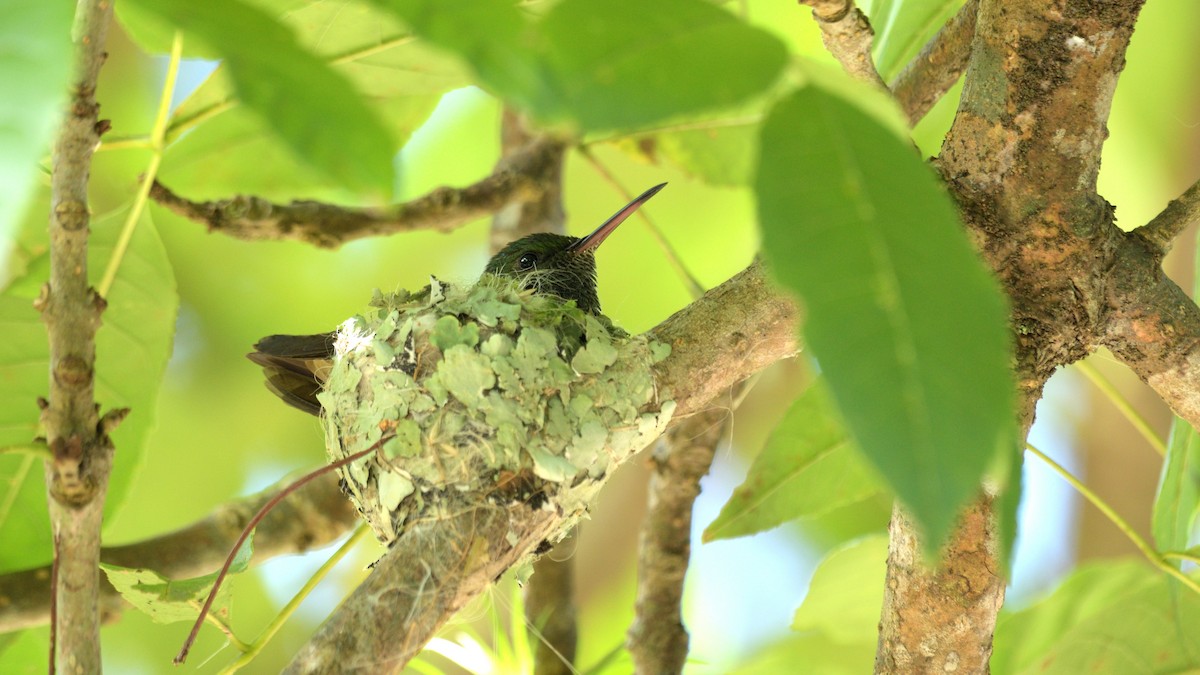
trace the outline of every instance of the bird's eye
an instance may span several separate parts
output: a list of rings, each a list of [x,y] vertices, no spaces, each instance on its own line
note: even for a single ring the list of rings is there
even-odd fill
[[[520,270],[528,270],[533,268],[537,262],[537,256],[532,253],[526,253],[519,258],[518,265]]]

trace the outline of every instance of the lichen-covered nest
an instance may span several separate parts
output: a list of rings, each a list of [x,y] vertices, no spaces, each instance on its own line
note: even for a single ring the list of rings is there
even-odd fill
[[[586,314],[570,303],[522,290],[515,280],[487,276],[473,287],[452,286],[435,281],[420,293],[377,294],[371,304],[375,311],[343,323],[336,341],[336,356],[320,399],[330,457],[335,460],[366,448],[387,434],[394,436],[377,451],[340,469],[344,487],[380,540],[389,546],[413,519],[440,518],[470,508],[520,501],[538,508],[558,509],[565,518],[560,536],[580,517],[610,471],[661,434],[674,408],[667,392],[657,391],[650,367],[668,354],[668,346],[628,336],[601,317]]]

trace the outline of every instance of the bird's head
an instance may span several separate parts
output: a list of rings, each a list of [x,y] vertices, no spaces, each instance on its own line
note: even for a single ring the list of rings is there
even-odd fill
[[[596,284],[595,249],[625,220],[646,201],[664,187],[664,183],[651,188],[625,206],[590,234],[582,238],[548,233],[536,233],[512,242],[490,259],[484,273],[521,279],[525,287],[538,293],[556,296],[565,300],[574,300],[580,309],[596,315],[600,310]]]

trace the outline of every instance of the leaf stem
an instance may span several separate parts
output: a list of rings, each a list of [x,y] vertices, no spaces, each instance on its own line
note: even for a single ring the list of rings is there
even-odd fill
[[[126,253],[138,221],[145,208],[151,187],[154,181],[162,159],[171,101],[175,86],[182,53],[183,38],[181,31],[175,31],[170,57],[161,93],[159,105],[150,139],[151,158],[132,206],[123,226],[97,290],[100,296],[107,297]]]
[[[1086,361],[1078,361],[1075,365],[1081,373],[1087,377],[1113,404],[1146,440],[1159,455],[1165,457],[1167,452],[1165,443],[1153,430],[1149,424],[1133,407],[1108,379],[1103,376],[1096,368]]]
[[[1039,458],[1071,485],[1119,529],[1150,562],[1153,566],[1174,577],[1193,592],[1200,594],[1200,583],[1166,561],[1166,556],[1176,557],[1180,554],[1158,554],[1132,527],[1129,523],[1116,513],[1114,509],[1064,467],[1043,453],[1031,444],[1026,443],[1027,450]]]
[[[237,660],[221,671],[222,675],[228,675],[236,672],[250,663],[263,649],[308,596],[328,574],[365,536],[370,530],[362,523],[346,540],[321,566],[295,595],[280,611],[254,642],[242,649],[243,653]]]

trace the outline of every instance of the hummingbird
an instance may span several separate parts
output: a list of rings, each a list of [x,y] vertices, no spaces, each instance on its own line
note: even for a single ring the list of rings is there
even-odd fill
[[[524,287],[536,293],[555,296],[565,301],[574,301],[579,309],[594,315],[600,314],[594,253],[598,246],[626,219],[667,184],[662,183],[643,192],[585,237],[578,237],[548,233],[535,233],[511,242],[489,260],[483,273],[524,280]],[[318,417],[322,409],[316,395],[322,390],[334,356],[335,332],[312,335],[272,335],[259,340],[247,358],[264,369],[267,387],[288,405]]]

